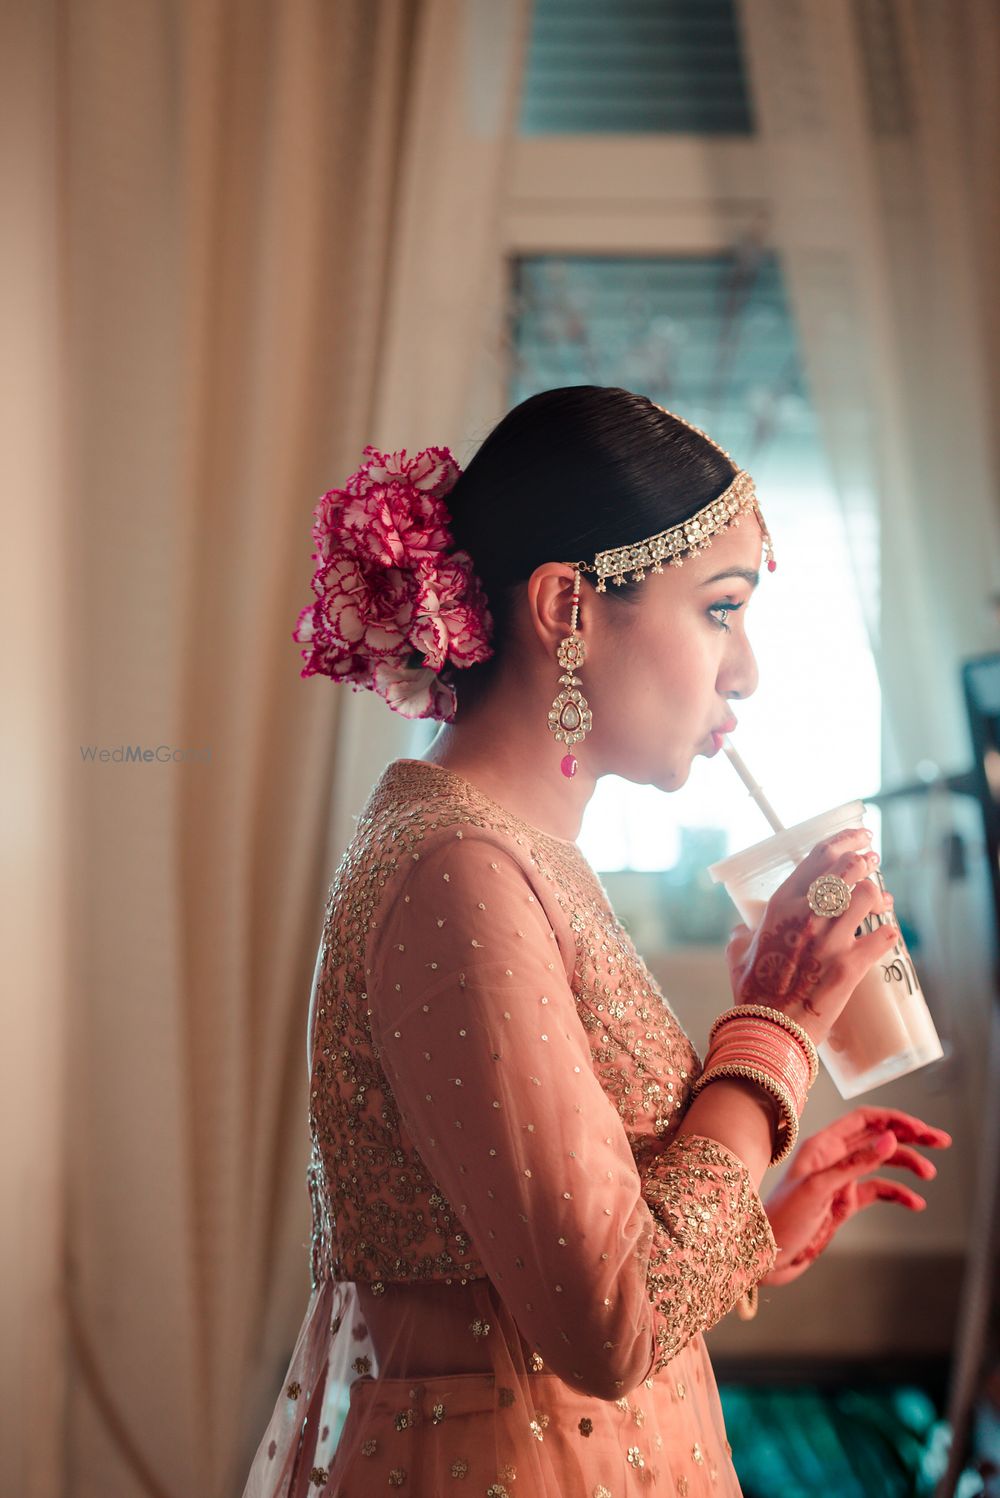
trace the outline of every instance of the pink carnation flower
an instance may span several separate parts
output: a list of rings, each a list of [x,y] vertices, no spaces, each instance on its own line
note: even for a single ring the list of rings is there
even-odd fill
[[[453,719],[457,705],[454,690],[436,675],[448,663],[466,667],[491,656],[492,616],[467,552],[447,553],[453,542],[444,499],[461,473],[448,448],[428,448],[407,460],[405,450],[385,455],[369,445],[364,451],[368,460],[339,488],[324,493],[314,512],[315,604],[300,613],[293,636],[303,646],[304,676],[320,673],[381,694],[392,709],[409,718]]]
[[[410,719],[434,718],[441,721],[453,721],[457,706],[455,691],[429,668],[413,668],[381,662],[375,666],[373,689],[380,694],[393,710]]]
[[[424,652],[424,665],[439,671],[449,658],[457,665],[470,665],[487,658],[492,652],[480,625],[480,616],[484,601],[467,552],[457,552],[440,562],[436,569],[423,571],[419,574],[410,639],[415,647]]]

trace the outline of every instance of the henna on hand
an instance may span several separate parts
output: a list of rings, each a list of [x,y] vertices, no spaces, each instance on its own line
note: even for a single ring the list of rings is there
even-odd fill
[[[827,1216],[816,1235],[802,1250],[789,1260],[786,1267],[791,1268],[806,1265],[814,1261],[829,1243],[844,1219],[850,1215],[850,1186],[845,1186],[835,1192],[830,1202]]]
[[[789,916],[771,927],[761,928],[757,931],[751,967],[740,985],[740,1002],[772,1004],[780,1000],[780,1006],[794,1018],[794,1005],[800,1005],[805,1012],[820,1017],[812,998],[822,978],[822,964],[815,955],[816,939],[808,934],[809,916]]]

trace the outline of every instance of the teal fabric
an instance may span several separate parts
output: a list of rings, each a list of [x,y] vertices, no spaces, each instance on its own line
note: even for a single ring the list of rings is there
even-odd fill
[[[930,1498],[946,1465],[950,1432],[928,1392],[916,1387],[856,1387],[830,1391],[804,1385],[793,1387],[760,1387],[720,1384],[720,1394],[735,1466],[746,1498],[893,1498]],[[984,1490],[976,1481],[962,1485],[966,1498]]]

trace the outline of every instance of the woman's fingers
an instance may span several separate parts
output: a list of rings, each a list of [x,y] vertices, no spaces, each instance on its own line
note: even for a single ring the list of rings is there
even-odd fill
[[[734,988],[738,977],[738,970],[742,964],[748,947],[752,939],[753,933],[747,925],[742,922],[731,931],[725,951],[726,958]]]
[[[878,1201],[884,1201],[897,1203],[915,1211],[923,1211],[927,1204],[925,1199],[905,1185],[879,1177],[873,1177],[859,1183],[857,1190],[857,1198],[855,1210],[860,1210]]]
[[[887,1159],[886,1163],[898,1168],[910,1169],[922,1179],[927,1180],[933,1179],[937,1173],[937,1168],[935,1164],[916,1150],[904,1145],[899,1145],[895,1153]]]
[[[927,1124],[923,1120],[896,1109],[872,1109],[871,1112],[876,1115],[872,1122],[876,1127],[886,1127],[892,1129],[900,1141],[907,1144],[917,1144],[927,1147],[945,1148],[951,1145],[952,1137],[948,1132]]]
[[[813,1179],[824,1192],[837,1190],[871,1169],[888,1162],[889,1158],[897,1152],[898,1142],[893,1131],[886,1131],[815,1174]]]
[[[865,828],[845,829],[816,845],[780,887],[791,896],[804,896],[809,886],[818,875],[832,871],[845,854],[859,852],[869,849],[871,842],[871,831]]]
[[[829,1127],[842,1138],[846,1149],[855,1147],[865,1136],[886,1129],[891,1129],[902,1143],[938,1148],[948,1148],[953,1141],[950,1134],[900,1110],[863,1105],[853,1109]]]
[[[900,1143],[893,1154],[885,1157],[885,1163],[897,1168],[909,1169],[926,1181],[932,1179],[937,1175],[937,1167],[933,1162],[908,1145]],[[898,1140],[905,1135],[905,1127],[901,1124],[898,1129],[887,1124],[878,1126],[874,1131],[871,1129],[863,1130],[845,1142],[845,1157],[864,1147],[868,1142],[875,1143],[876,1139],[889,1130]]]

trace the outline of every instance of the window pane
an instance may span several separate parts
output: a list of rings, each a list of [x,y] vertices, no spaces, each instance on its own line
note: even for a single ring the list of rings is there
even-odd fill
[[[621,385],[644,393],[712,434],[754,476],[779,563],[774,575],[765,571],[747,612],[747,629],[759,663],[760,681],[754,697],[733,705],[741,724],[732,738],[786,825],[877,788],[880,774],[880,691],[857,590],[878,588],[877,531],[856,539],[864,575],[856,578],[823,456],[777,258],[768,252],[750,251],[727,256],[646,258],[538,257],[518,260],[513,267],[511,406],[538,390],[576,383]],[[708,939],[733,916],[727,902],[702,873],[707,863],[767,836],[770,829],[724,755],[695,759],[687,784],[671,796],[610,777],[600,781],[586,812],[579,842],[599,870],[662,871],[658,900],[687,914],[669,922],[674,940]]]
[[[733,0],[534,0],[519,131],[526,135],[588,132],[750,134],[752,127],[743,56]]]

